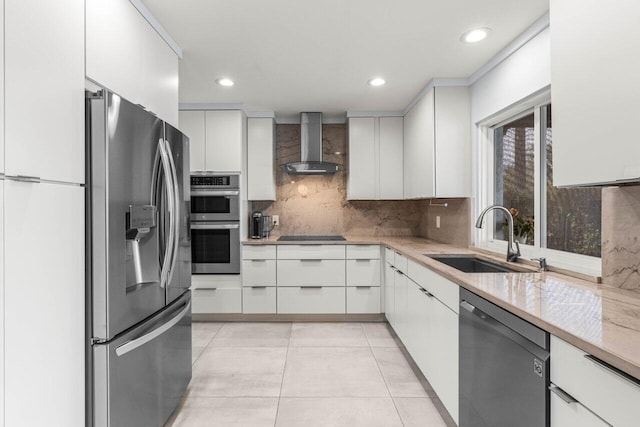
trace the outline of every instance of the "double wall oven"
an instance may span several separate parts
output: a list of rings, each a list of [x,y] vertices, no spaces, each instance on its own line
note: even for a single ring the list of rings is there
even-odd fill
[[[240,274],[240,212],[240,198],[239,175],[235,174],[203,173],[191,174],[191,227],[192,249],[192,274]]]

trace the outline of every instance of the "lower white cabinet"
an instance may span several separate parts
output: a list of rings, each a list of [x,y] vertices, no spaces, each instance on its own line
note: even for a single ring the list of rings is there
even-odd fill
[[[346,261],[346,270],[347,274],[346,281],[346,286],[380,286],[380,259],[355,259]]]
[[[617,427],[637,426],[640,418],[640,382],[624,378],[623,375],[617,374],[597,359],[568,343],[551,335],[551,382],[573,397],[582,405],[610,424]],[[561,416],[570,416],[566,408],[561,408]],[[574,414],[583,414],[578,410],[573,410]],[[570,425],[582,425],[578,423]]]
[[[297,286],[299,287],[277,287],[277,294],[278,313],[287,314],[344,314],[346,309],[345,306],[345,287],[310,286],[306,287]]]
[[[195,314],[205,314],[220,313],[224,314],[237,313],[242,313],[242,288],[202,288],[200,289],[193,289],[192,312]]]
[[[77,427],[84,426],[85,376],[85,269],[84,188],[78,186],[4,181],[4,219],[7,226],[4,230],[4,314],[5,408],[4,421],[6,426],[52,426]]]
[[[380,313],[380,287],[376,286],[359,286],[355,287],[346,287],[346,310],[347,314],[369,314]]]
[[[609,427],[610,425],[594,414],[579,402],[565,401],[558,395],[551,391],[550,396],[550,427],[569,427],[573,426],[586,427]]]
[[[396,270],[394,280],[394,319],[391,324],[396,333],[404,343],[407,339],[407,322],[408,318],[407,307],[407,278],[405,274],[398,270]]]
[[[385,304],[386,316],[395,331],[422,372],[428,380],[453,419],[457,422],[459,409],[458,388],[458,353],[459,349],[458,338],[458,314],[431,292],[416,281],[413,276],[404,274],[389,263],[385,263]],[[427,284],[435,290],[446,289],[442,295],[449,296],[452,289],[458,290],[458,286],[428,269],[433,277],[423,273],[418,277],[424,281],[425,277],[430,277]],[[415,272],[418,265],[412,266],[412,261],[409,261],[408,272]],[[396,253],[394,258],[399,258],[401,263],[405,262],[406,258]],[[393,298],[393,304],[389,303],[389,298]]]
[[[253,259],[251,260],[242,260],[242,280],[243,286],[276,286],[276,260],[263,260]]]
[[[395,321],[395,271],[393,267],[389,262],[385,262],[384,277],[384,310],[385,316],[389,322],[389,323],[393,324]]]
[[[345,260],[323,259],[286,259],[284,260],[278,259],[277,263],[278,277],[277,286],[345,286]]]
[[[251,286],[249,287],[243,287],[242,294],[243,292],[242,312],[246,314],[274,314],[277,312],[276,293],[276,287],[258,286]]]

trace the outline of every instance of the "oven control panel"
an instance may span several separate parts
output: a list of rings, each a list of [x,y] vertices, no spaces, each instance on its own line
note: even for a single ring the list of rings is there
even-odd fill
[[[192,187],[225,188],[239,188],[239,175],[192,175],[190,179],[191,185]]]

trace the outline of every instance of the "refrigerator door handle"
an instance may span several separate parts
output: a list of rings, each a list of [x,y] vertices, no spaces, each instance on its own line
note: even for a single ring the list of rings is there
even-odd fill
[[[179,232],[180,224],[179,220],[180,216],[180,205],[178,201],[180,200],[180,192],[178,182],[177,170],[175,164],[172,151],[169,142],[165,138],[164,142],[165,146],[165,150],[168,155],[169,165],[173,183],[174,200],[173,207],[174,208],[173,215],[173,227],[170,227],[173,234],[173,244],[172,255],[169,264],[169,271],[167,285],[171,284],[175,268],[179,247]]]
[[[191,309],[191,300],[186,305],[184,309],[171,319],[159,327],[144,335],[119,346],[115,351],[117,356],[120,357],[144,345],[166,332],[178,323]]]
[[[160,278],[160,287],[165,288],[168,281],[168,277],[170,269],[170,261],[172,257],[174,231],[176,218],[174,216],[175,194],[173,180],[170,167],[169,156],[166,150],[163,139],[159,139],[154,164],[152,183],[151,197],[153,205],[158,206],[159,201],[160,181],[161,174],[164,178],[167,196],[167,200],[169,220],[169,232],[168,241],[164,242],[164,255],[162,259],[162,266]],[[159,224],[160,233],[163,233],[163,224]],[[161,241],[165,240],[161,238]]]

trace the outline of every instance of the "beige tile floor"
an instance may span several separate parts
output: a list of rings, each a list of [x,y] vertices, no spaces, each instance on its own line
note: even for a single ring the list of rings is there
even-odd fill
[[[259,427],[263,426],[288,427],[395,427],[437,427],[454,425],[448,416],[444,421],[437,408],[442,406],[424,379],[416,375],[386,323],[200,323],[193,323],[193,377],[182,403],[164,427]]]

